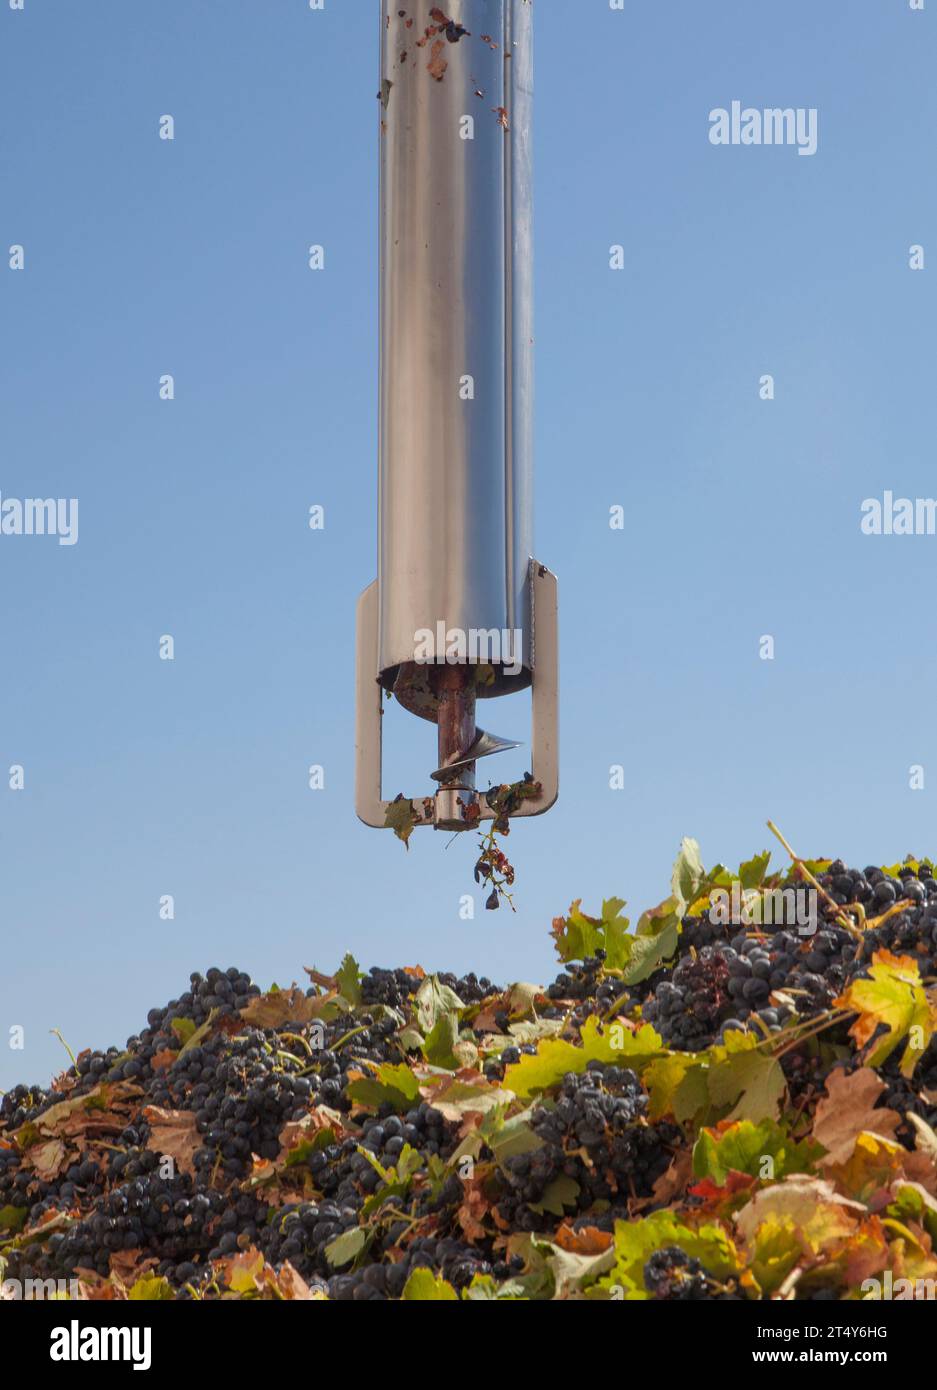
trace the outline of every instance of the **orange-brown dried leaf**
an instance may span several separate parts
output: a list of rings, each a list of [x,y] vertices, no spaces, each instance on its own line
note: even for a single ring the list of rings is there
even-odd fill
[[[213,1268],[221,1283],[236,1293],[242,1294],[255,1292],[260,1290],[264,1282],[265,1263],[263,1254],[254,1246],[242,1253],[223,1258],[214,1262]]]
[[[497,1206],[492,1206],[491,1211],[492,1219],[499,1230],[507,1234],[512,1233],[512,1227],[511,1223],[503,1218],[500,1214]],[[496,1248],[498,1243],[496,1242]]]
[[[780,1221],[790,1220],[805,1253],[812,1257],[853,1236],[867,1214],[863,1204],[839,1194],[828,1180],[792,1174],[781,1181],[761,1189],[734,1215],[734,1222],[744,1240],[750,1245],[761,1222],[775,1218]]]
[[[47,1142],[33,1145],[28,1152],[28,1159],[37,1178],[44,1182],[50,1182],[57,1178],[70,1161],[65,1145],[59,1139],[52,1139]]]
[[[720,1186],[709,1176],[688,1188],[689,1195],[699,1199],[700,1205],[697,1209],[701,1214],[717,1215],[725,1219],[743,1207],[758,1184],[758,1180],[751,1175],[732,1170],[727,1173],[725,1185]]]
[[[842,1255],[845,1282],[851,1287],[859,1286],[866,1279],[875,1277],[889,1265],[889,1251],[886,1233],[879,1218],[873,1216],[862,1223],[859,1231],[847,1242]]]
[[[854,978],[841,996],[834,1000],[834,1006],[856,1011],[857,1017],[849,1031],[860,1050],[877,1038],[869,1059],[871,1065],[878,1066],[917,1028],[923,1038],[916,1047],[909,1041],[903,1051],[900,1065],[903,1076],[910,1077],[935,1031],[937,1012],[934,1001],[924,990],[918,962],[910,955],[896,955],[884,948],[873,953],[867,977]],[[878,1036],[884,1026],[885,1034]]]
[[[82,1301],[119,1301],[122,1295],[109,1278],[103,1278],[94,1271],[79,1266],[75,1272],[77,1279],[77,1298]]]
[[[602,1254],[611,1247],[614,1242],[613,1233],[603,1231],[596,1227],[584,1227],[576,1230],[567,1222],[563,1222],[557,1231],[553,1241],[562,1249],[570,1253],[588,1256]]]
[[[829,1152],[819,1162],[819,1166],[842,1164],[850,1158],[860,1134],[867,1131],[892,1140],[902,1117],[896,1112],[885,1107],[876,1108],[876,1102],[886,1090],[885,1084],[871,1068],[864,1067],[848,1075],[840,1069],[831,1073],[826,1082],[826,1094],[817,1105],[812,1136]]]
[[[291,989],[279,990],[253,997],[240,1012],[241,1021],[263,1028],[279,1027],[285,1024],[301,1025],[315,1020],[327,1005],[337,998],[337,990],[319,996],[307,997],[302,989],[294,985]]]
[[[305,972],[313,983],[325,988],[337,991],[339,987],[338,981],[334,975],[329,975],[310,967],[304,967]]]
[[[443,56],[445,51],[445,42],[440,39],[435,39],[432,45],[430,53],[430,58],[427,64],[427,69],[430,74],[437,82],[441,82],[448,68],[448,60]]]
[[[339,1142],[347,1136],[348,1132],[343,1125],[341,1113],[321,1104],[312,1109],[299,1120],[290,1122],[284,1127],[279,1136],[281,1148],[278,1161],[283,1162],[292,1150],[305,1141],[312,1141],[319,1132],[331,1128]]]
[[[140,1087],[128,1082],[115,1084],[103,1083],[82,1096],[66,1099],[53,1105],[37,1119],[36,1128],[45,1136],[73,1141],[80,1149],[93,1137],[108,1138],[123,1131],[136,1100],[144,1094]]]
[[[121,1251],[112,1253],[109,1258],[109,1268],[112,1276],[116,1276],[124,1286],[128,1288],[150,1269],[159,1265],[159,1260],[154,1257],[144,1257],[144,1252],[140,1247],[129,1250]]]
[[[873,1133],[864,1132],[858,1136],[852,1153],[844,1163],[825,1165],[825,1173],[840,1190],[860,1200],[874,1210],[887,1200],[887,1191],[905,1172],[902,1160],[906,1150],[895,1141],[889,1141]]]
[[[482,1181],[477,1178],[465,1183],[463,1201],[457,1212],[457,1219],[461,1228],[469,1241],[485,1240],[488,1232],[483,1222],[491,1209],[491,1204],[484,1194]]]
[[[167,1110],[156,1106],[144,1106],[143,1114],[150,1126],[150,1133],[146,1147],[160,1155],[172,1158],[178,1172],[195,1176],[194,1156],[203,1143],[197,1128],[196,1116],[191,1112]]]
[[[288,1261],[281,1266],[275,1277],[276,1287],[282,1298],[288,1301],[316,1301],[324,1299],[324,1295],[321,1289],[313,1290],[307,1282],[302,1278]]]
[[[656,1206],[670,1205],[684,1197],[693,1173],[692,1153],[688,1148],[677,1152],[668,1168],[655,1182],[653,1188],[653,1201]]]
[[[932,1195],[937,1196],[937,1170],[932,1156],[926,1152],[918,1150],[913,1152],[903,1151],[902,1164],[905,1176],[911,1181],[917,1183]]]

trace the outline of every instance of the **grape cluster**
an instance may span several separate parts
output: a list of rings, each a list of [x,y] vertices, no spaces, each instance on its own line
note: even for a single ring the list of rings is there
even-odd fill
[[[404,969],[400,968],[393,970],[373,966],[369,973],[361,981],[361,993],[363,1002],[367,1005],[381,1005],[391,1008],[398,1009],[402,1007],[409,996],[413,993],[418,982]]]
[[[759,1035],[778,1031],[796,1015],[806,1019],[828,1009],[854,972],[859,958],[854,936],[832,919],[832,909],[828,909],[830,920],[824,920],[815,933],[800,935],[785,928],[734,929],[730,937],[722,923],[709,921],[707,916],[685,919],[680,945],[682,955],[674,970],[658,981],[643,1003],[641,1017],[654,1025],[669,1044],[682,1050],[700,1051],[725,1038],[726,1032],[751,1028]],[[711,944],[691,945],[708,937]],[[773,998],[780,991],[784,999]]]
[[[10,1269],[22,1278],[62,1278],[84,1268],[106,1277],[111,1266],[111,1257],[122,1252],[145,1250],[158,1271],[181,1285],[196,1277],[196,1267],[192,1260],[202,1258],[215,1246],[214,1233],[224,1215],[227,1201],[221,1191],[197,1191],[188,1176],[162,1178],[153,1172],[100,1194],[86,1217],[51,1235],[43,1245],[28,1246],[13,1255]]]
[[[373,966],[361,982],[361,993],[364,1004],[374,1006],[381,1005],[398,1010],[404,1007],[409,999],[414,995],[421,982],[419,977],[403,968],[392,970]],[[480,1001],[495,992],[496,988],[488,978],[471,973],[461,978],[451,973],[440,972],[438,976],[440,982],[450,988],[464,1004],[469,1005]]]
[[[399,1298],[411,1274],[417,1269],[424,1268],[443,1278],[457,1289],[465,1289],[477,1275],[491,1275],[501,1280],[523,1268],[523,1260],[517,1259],[512,1263],[497,1261],[491,1263],[474,1247],[453,1237],[438,1238],[418,1238],[396,1259],[380,1264],[371,1264],[351,1273],[339,1275],[330,1280],[328,1286],[330,1298],[340,1301],[382,1301]]]
[[[601,949],[580,963],[570,962],[547,989],[548,998],[556,1000],[594,1000],[606,959],[606,952]]]
[[[478,977],[473,971],[463,977],[456,977],[454,974],[443,972],[437,975],[441,983],[449,987],[465,1005],[469,1005],[480,1002],[494,992],[495,988],[486,976]]]
[[[542,1102],[534,1111],[530,1125],[541,1147],[509,1157],[503,1166],[504,1193],[498,1210],[502,1218],[527,1231],[544,1230],[550,1223],[549,1209],[537,1210],[552,1183],[563,1177],[578,1185],[577,1208],[585,1211],[597,1203],[623,1205],[630,1196],[647,1196],[668,1165],[679,1132],[670,1124],[651,1125],[647,1120],[648,1097],[635,1073],[627,1069],[592,1061],[585,1072],[565,1075],[555,1103]]]
[[[0,1097],[0,1122],[3,1128],[14,1129],[36,1118],[56,1098],[48,1092],[38,1087],[33,1088],[18,1084]]]
[[[173,1065],[159,1090],[157,1104],[184,1105],[195,1111],[198,1128],[204,1139],[203,1148],[194,1156],[195,1167],[208,1175],[220,1168],[230,1180],[247,1176],[253,1154],[270,1161],[279,1155],[279,1136],[287,1121],[301,1119],[314,1089],[322,1090],[324,1080],[298,1075],[296,1061],[288,1060],[275,1070],[271,1066],[270,1050],[261,1030],[248,1029],[245,1036],[232,1040],[220,1035],[203,1046],[193,1048]]]
[[[522,1056],[535,1054],[537,1049],[533,1044],[523,1044],[521,1045],[510,1045],[504,1048],[499,1055],[490,1057],[485,1060],[483,1067],[484,1075],[490,1080],[499,1082],[504,1080],[506,1068],[519,1062]],[[507,1015],[499,1020],[499,1026],[507,1028]]]
[[[657,1026],[665,1042],[679,1050],[697,1051],[709,1045],[718,1031],[721,1021],[731,1013],[730,964],[723,951],[707,946],[697,955],[693,954],[683,957],[670,976],[658,985],[652,997],[644,1006],[642,1017]],[[769,989],[765,986],[765,998]]]
[[[668,1246],[655,1251],[644,1265],[643,1274],[646,1289],[656,1300],[673,1301],[698,1301],[712,1297],[714,1281],[699,1260],[686,1254],[680,1247]]]
[[[572,1017],[579,1022],[591,1013],[607,1011],[623,993],[622,985],[612,976],[605,975],[606,950],[600,949],[580,963],[569,962],[546,991],[547,998],[552,1001],[573,1002]],[[545,1017],[561,1017],[564,1011],[555,1003],[542,1011]]]

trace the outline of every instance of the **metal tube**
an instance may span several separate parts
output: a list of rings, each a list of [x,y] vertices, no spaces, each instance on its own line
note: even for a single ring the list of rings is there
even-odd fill
[[[438,758],[440,770],[461,758],[474,744],[476,733],[475,715],[476,689],[474,672],[471,667],[460,665],[445,665],[434,672],[438,709]],[[474,801],[475,779],[475,763],[470,761],[454,768],[452,774],[443,780],[436,795],[436,824],[438,829],[459,830],[467,828],[464,813]]]
[[[495,805],[475,789],[476,762],[518,744],[476,726],[475,700],[532,687],[531,795],[513,813],[536,816],[557,798],[557,594],[555,577],[532,557],[532,0],[381,0],[379,530],[378,580],[362,596],[358,612],[356,801],[359,816],[369,825],[384,826],[391,802],[384,800],[381,775],[382,686],[407,710],[439,724],[435,795],[410,798],[413,823],[460,831],[496,815]]]
[[[532,546],[531,487],[532,352],[530,107],[532,84],[532,21],[530,0],[450,0],[444,7],[405,0],[383,0],[381,110],[381,315],[379,617],[379,678],[406,702],[421,633],[462,633],[469,663],[494,665],[495,680],[478,691],[486,697],[525,687],[531,680],[531,621],[528,570]],[[408,706],[433,719],[436,699],[431,689]],[[516,672],[502,669],[514,665],[514,634],[519,634]]]

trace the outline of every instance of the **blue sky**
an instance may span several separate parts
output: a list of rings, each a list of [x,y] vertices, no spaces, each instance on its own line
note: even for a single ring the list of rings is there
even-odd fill
[[[6,497],[79,497],[80,543],[0,535],[0,933],[0,1086],[45,1080],[67,1059],[49,1029],[59,1027],[73,1048],[120,1044],[199,969],[238,963],[264,985],[335,965],[347,949],[363,962],[485,972],[500,980],[553,978],[549,922],[575,898],[627,897],[634,915],[663,896],[681,835],[697,836],[706,859],[734,863],[769,844],[769,814],[804,854],[840,854],[857,864],[937,851],[933,601],[937,537],[863,537],[859,504],[870,495],[937,496],[934,452],[935,4],[915,13],[905,0],[721,0],[536,1],[536,551],[561,579],[562,784],[557,808],[511,834],[518,910],[459,920],[460,895],[472,890],[472,844],[418,831],[408,855],[392,836],[364,829],[353,816],[353,632],[356,595],[375,575],[377,116],[376,0],[201,0],[197,3],[26,0],[22,12],[0,7],[0,491]],[[709,110],[742,104],[818,108],[819,151],[710,145]],[[433,731],[395,710],[386,788],[420,793],[433,759]],[[528,708],[519,697],[488,717],[497,732],[526,738]],[[326,246],[325,272],[306,268],[310,243]],[[7,270],[7,246],[25,246],[25,271]],[[325,505],[325,530],[307,530],[309,505]],[[175,637],[175,662],[157,659],[161,634]],[[6,789],[11,764],[25,767],[25,790]],[[5,1047],[12,1026],[26,1029],[25,1053]],[[325,767],[325,790],[307,789],[311,763]],[[175,896],[175,921],[159,921],[160,895]],[[158,399],[161,374],[175,376],[176,400]],[[908,269],[910,245],[925,246],[925,270]],[[625,247],[625,271],[609,270],[610,245]],[[775,637],[775,660],[759,660],[760,635]],[[157,138],[164,113],[175,117],[175,141]],[[625,790],[609,790],[610,765],[624,766]],[[909,790],[910,765],[924,765],[925,789]],[[775,376],[775,400],[758,398],[762,374]],[[624,530],[607,525],[614,504],[625,507]]]

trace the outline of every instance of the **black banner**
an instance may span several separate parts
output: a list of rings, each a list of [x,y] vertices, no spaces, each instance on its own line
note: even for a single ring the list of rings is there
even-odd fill
[[[684,1303],[626,1302],[617,1308],[604,1303],[604,1314],[593,1307],[589,1322],[608,1336],[609,1329],[627,1337],[633,1350],[661,1358],[668,1371],[689,1373],[708,1365],[713,1369],[812,1368],[875,1366],[904,1371],[920,1364],[920,1347],[931,1326],[926,1308],[908,1308],[902,1300],[819,1302]],[[146,1302],[37,1302],[0,1304],[0,1336],[5,1347],[15,1346],[35,1366],[74,1373],[129,1369],[164,1376],[177,1373],[191,1359],[193,1342],[200,1344],[214,1374],[269,1372],[272,1346],[301,1346],[307,1337],[324,1347],[335,1334],[334,1310],[258,1300],[249,1310],[240,1301],[206,1303],[198,1307]],[[463,1348],[468,1329],[457,1313],[423,1312],[417,1325],[403,1312],[378,1325],[392,1337],[417,1336],[430,1344],[438,1336],[440,1353],[445,1356],[445,1340]],[[539,1320],[522,1314],[514,1330],[533,1356],[539,1338],[528,1341]],[[570,1324],[580,1328],[576,1312],[566,1304]],[[374,1312],[367,1312],[362,1326],[373,1327]]]

